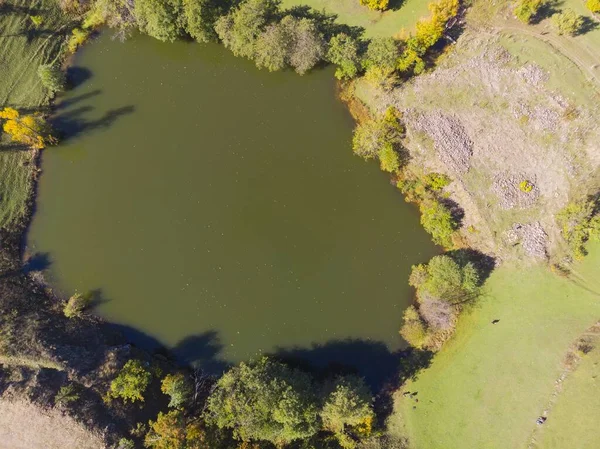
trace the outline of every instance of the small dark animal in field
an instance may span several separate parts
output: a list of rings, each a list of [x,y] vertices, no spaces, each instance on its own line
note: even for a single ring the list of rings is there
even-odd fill
[[[497,319],[494,319],[492,322],[492,324],[496,324],[501,320]]]
[[[547,419],[547,417],[541,416],[536,420],[536,422],[539,426],[540,425],[544,424]]]

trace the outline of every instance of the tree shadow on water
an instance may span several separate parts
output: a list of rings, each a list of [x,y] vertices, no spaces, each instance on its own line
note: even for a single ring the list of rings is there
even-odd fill
[[[92,77],[92,72],[88,69],[83,67],[77,66],[71,66],[67,68],[66,73],[67,83],[70,89],[76,88],[83,84],[87,81]]]
[[[93,110],[92,106],[83,106],[73,110],[62,112],[53,117],[51,121],[52,127],[58,131],[60,135],[61,141],[66,141],[70,138],[76,137],[85,132],[100,129],[107,129],[115,123],[118,119],[135,111],[135,106],[129,105],[107,111],[103,116],[98,119],[92,120],[85,119],[82,115]]]
[[[199,334],[186,337],[183,339],[170,351],[178,362],[196,368],[201,368],[204,372],[215,375],[223,373],[226,369],[230,367],[229,363],[222,359],[220,355],[222,351],[223,346],[219,338],[218,333],[214,330],[210,330]]]
[[[32,272],[43,271],[50,267],[51,263],[50,253],[46,252],[37,252],[27,259],[22,267],[22,271],[27,274]]]

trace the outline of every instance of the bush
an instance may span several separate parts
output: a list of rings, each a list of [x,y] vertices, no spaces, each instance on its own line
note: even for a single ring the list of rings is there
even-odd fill
[[[600,238],[600,207],[598,199],[593,198],[584,201],[568,204],[562,211],[557,214],[556,219],[561,229],[562,234],[576,258],[581,258],[588,253],[585,247],[588,240]]]
[[[65,316],[68,318],[80,317],[84,310],[90,305],[91,301],[91,295],[85,295],[78,293],[76,293],[69,298],[63,310]]]
[[[367,6],[369,9],[382,11],[387,9],[389,2],[389,0],[360,0],[360,4],[364,6]]]
[[[89,31],[78,28],[73,29],[67,45],[70,52],[73,53],[88,39],[89,35]]]
[[[77,401],[80,397],[80,395],[75,384],[71,383],[61,387],[55,396],[54,400],[56,404],[61,404],[66,405],[73,402]]]
[[[354,440],[360,437],[366,437],[370,434],[374,413],[372,406],[372,395],[362,378],[354,376],[346,376],[337,378],[329,387],[329,391],[326,395],[323,407],[320,413],[324,428],[333,433],[344,448],[353,447]]]
[[[458,224],[454,218],[450,209],[446,206],[436,200],[431,200],[422,204],[420,208],[421,214],[421,223],[425,230],[432,236],[432,240],[438,245],[448,248],[453,247],[452,236],[458,228]]]
[[[586,5],[586,6],[591,12],[596,13],[600,13],[600,0],[587,0]]]
[[[543,8],[547,6],[547,0],[519,0],[519,1],[514,11],[515,14],[518,19],[525,23],[531,23],[536,20],[539,14]]]
[[[139,360],[135,359],[127,361],[118,375],[110,384],[109,397],[122,399],[126,402],[144,401],[143,395],[152,380],[152,375],[145,367],[144,363]]]
[[[279,446],[283,446],[295,440],[308,438],[316,434],[318,429],[317,402],[311,379],[307,374],[265,357],[256,362],[250,364],[244,363],[231,369],[220,378],[206,404],[206,422],[218,427],[231,429],[235,438],[245,441],[264,440]]]
[[[135,449],[135,442],[130,439],[125,438],[121,438],[118,443],[117,449]]]
[[[189,378],[182,373],[168,374],[163,380],[161,386],[161,391],[170,397],[169,407],[178,408],[186,404],[191,400],[193,393],[193,387]]]
[[[408,283],[417,289],[417,297],[419,301],[424,301],[428,299],[437,299],[453,303],[457,303],[462,302],[473,297],[478,293],[479,283],[479,273],[473,264],[470,261],[461,267],[454,259],[447,255],[440,255],[432,258],[428,264],[413,266],[411,275]]]
[[[557,13],[552,16],[552,21],[554,25],[557,29],[560,35],[567,34],[572,36],[578,34],[584,24],[584,20],[583,16],[578,15],[574,10],[570,9],[565,9],[563,12]]]
[[[41,65],[38,70],[38,74],[42,83],[47,90],[52,94],[62,91],[65,87],[66,81],[64,73],[55,65],[49,64]]]
[[[393,173],[398,171],[400,167],[400,158],[398,154],[394,149],[391,143],[388,142],[383,145],[378,154],[380,162],[380,168],[384,171]]]
[[[446,331],[452,329],[455,323],[457,313],[452,305],[446,301],[439,300],[434,298],[422,300],[419,307],[419,312],[422,317],[430,328],[439,331]]]
[[[425,346],[427,339],[427,328],[416,307],[410,306],[405,311],[403,317],[403,324],[400,331],[400,335],[412,346],[416,348],[422,348]]]
[[[534,186],[532,183],[527,180],[523,180],[525,181],[520,182],[519,187],[520,190],[525,193],[529,193],[533,190]]]

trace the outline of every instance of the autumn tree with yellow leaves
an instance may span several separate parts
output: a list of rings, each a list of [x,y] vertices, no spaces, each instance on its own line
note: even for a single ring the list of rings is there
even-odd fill
[[[49,134],[47,124],[43,117],[39,114],[22,115],[14,108],[7,107],[0,111],[0,119],[4,120],[3,127],[4,132],[8,134],[13,141],[29,146],[34,149],[41,149],[50,144],[55,143],[56,139]]]

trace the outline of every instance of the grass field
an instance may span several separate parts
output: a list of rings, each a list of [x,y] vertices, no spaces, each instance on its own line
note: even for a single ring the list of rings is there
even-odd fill
[[[398,395],[395,412],[390,421],[391,430],[406,435],[415,447],[421,449],[487,449],[526,448],[537,418],[541,415],[554,389],[554,383],[562,371],[562,360],[571,344],[600,317],[600,281],[597,274],[600,263],[600,245],[596,244],[587,258],[576,266],[576,282],[557,276],[541,265],[525,269],[507,266],[498,268],[487,282],[484,295],[476,306],[462,318],[455,336],[435,358],[430,368],[421,373],[418,379],[405,386],[404,391],[417,392],[418,401]],[[574,441],[587,423],[600,419],[600,408],[590,401],[581,402],[580,398],[566,399],[571,392],[564,390],[564,405],[557,406],[556,419],[551,413],[549,420],[558,421],[555,425],[562,438]],[[582,424],[576,428],[569,424],[576,419]],[[580,447],[575,444],[549,447]],[[496,319],[501,321],[495,325],[490,322]],[[578,388],[590,388],[583,384]]]
[[[360,5],[359,0],[282,0],[282,7],[287,8],[302,5],[307,5],[319,11],[324,11],[337,15],[337,22],[353,26],[364,27],[366,37],[386,37],[399,35],[403,29],[408,33],[413,30],[418,19],[429,16],[427,5],[432,0],[390,0],[391,7],[388,11],[382,12],[373,11],[366,7]]]
[[[585,356],[576,371],[568,378],[564,384],[562,393],[553,409],[549,419],[538,431],[537,439],[538,443],[535,447],[539,449],[562,449],[566,448],[589,449],[597,449],[600,441],[600,427],[598,423],[600,416],[600,396],[599,392],[600,386],[600,347],[596,347],[593,351]]]
[[[69,22],[52,0],[6,0],[0,3],[0,107],[12,106],[20,110],[38,109],[48,104],[49,98],[38,77],[38,67],[43,64],[57,60],[61,52],[65,34],[70,33]],[[32,162],[33,153],[29,150],[15,149],[9,145],[4,135],[0,145],[0,227],[8,227],[18,222],[26,212],[26,203],[31,193],[34,164]],[[42,25],[36,28],[30,18],[33,14],[43,16]]]

